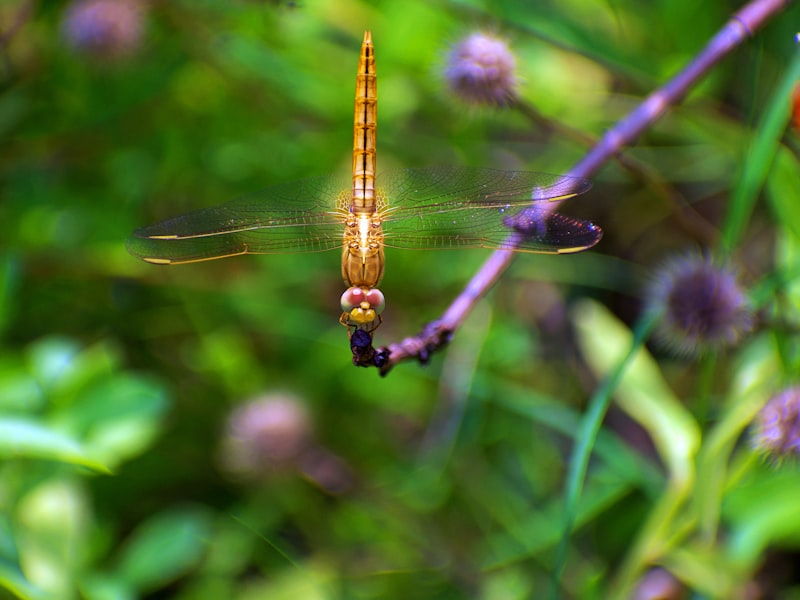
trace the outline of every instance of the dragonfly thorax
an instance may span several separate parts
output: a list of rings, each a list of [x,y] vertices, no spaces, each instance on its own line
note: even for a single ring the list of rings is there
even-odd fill
[[[372,288],[378,285],[383,275],[384,265],[383,240],[383,233],[380,216],[372,214],[357,214],[348,218],[343,238],[342,275],[346,285],[368,288]]]

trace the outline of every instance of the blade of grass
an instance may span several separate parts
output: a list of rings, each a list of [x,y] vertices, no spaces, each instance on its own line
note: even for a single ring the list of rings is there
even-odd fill
[[[565,520],[563,526],[563,533],[555,555],[551,597],[555,600],[559,598],[560,582],[565,568],[568,552],[570,535],[576,519],[579,501],[581,496],[590,457],[604,417],[610,405],[613,393],[628,368],[649,336],[656,322],[656,317],[651,315],[640,322],[636,328],[628,351],[597,389],[590,400],[585,416],[581,422],[576,444],[569,466],[565,491]]]
[[[759,193],[767,178],[790,116],[790,106],[794,89],[800,79],[800,43],[798,43],[793,56],[783,78],[779,83],[755,131],[753,140],[744,157],[742,170],[733,189],[729,211],[724,224],[720,241],[720,248],[724,256],[730,255],[738,242],[748,222]]]

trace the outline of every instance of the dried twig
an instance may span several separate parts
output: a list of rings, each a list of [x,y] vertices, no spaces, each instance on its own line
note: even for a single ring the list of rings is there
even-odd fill
[[[720,60],[750,37],[767,22],[790,4],[793,0],[754,0],[737,12],[708,43],[695,59],[672,79],[645,99],[642,103],[605,134],[591,150],[567,174],[588,179],[608,160],[620,152],[623,147],[632,143],[673,105],[678,103],[695,84]],[[374,352],[382,358],[372,363],[384,375],[399,362],[413,358],[425,363],[434,352],[446,344],[480,298],[484,296],[509,266],[516,253],[506,250],[498,250],[491,255],[440,318],[429,324],[416,336],[391,345]],[[518,234],[511,234],[508,241],[512,243],[521,239]]]

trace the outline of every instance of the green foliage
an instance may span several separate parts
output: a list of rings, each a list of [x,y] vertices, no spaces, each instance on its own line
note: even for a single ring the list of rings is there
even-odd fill
[[[343,174],[350,169],[354,75],[363,30],[373,31],[379,80],[378,169],[448,164],[565,172],[600,135],[690,60],[730,16],[731,3],[673,0],[661,2],[307,1],[302,2],[192,1],[142,3],[139,41],[99,53],[70,38],[66,3],[13,1],[1,5],[0,122],[4,152],[0,153],[0,598],[294,598],[628,598],[659,567],[699,598],[739,598],[746,589],[788,598],[800,588],[790,562],[800,543],[797,461],[772,462],[752,450],[748,428],[769,397],[797,380],[800,313],[800,145],[789,115],[800,62],[794,38],[800,13],[794,4],[719,65],[690,94],[597,175],[594,190],[558,210],[599,223],[606,233],[600,245],[582,256],[521,256],[429,365],[402,364],[385,378],[351,366],[347,335],[337,322],[342,286],[338,253],[254,256],[169,268],[147,265],[125,253],[125,240],[135,228],[306,175]],[[648,341],[657,316],[643,310],[640,291],[662,259],[699,247],[736,268],[755,314],[753,331],[736,348],[687,360],[674,357]],[[440,315],[487,256],[484,251],[388,251],[383,291],[388,302],[376,344],[400,341]],[[520,108],[469,108],[448,92],[443,70],[449,47],[479,27],[506,39],[517,60]]]

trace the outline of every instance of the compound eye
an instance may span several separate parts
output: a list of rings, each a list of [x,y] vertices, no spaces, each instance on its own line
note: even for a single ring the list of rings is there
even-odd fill
[[[366,293],[359,287],[349,287],[342,295],[340,300],[342,311],[348,313],[355,308],[360,306],[364,302],[366,301]]]
[[[366,292],[364,301],[378,314],[382,313],[385,307],[385,298],[382,292],[376,288],[372,288]]]

